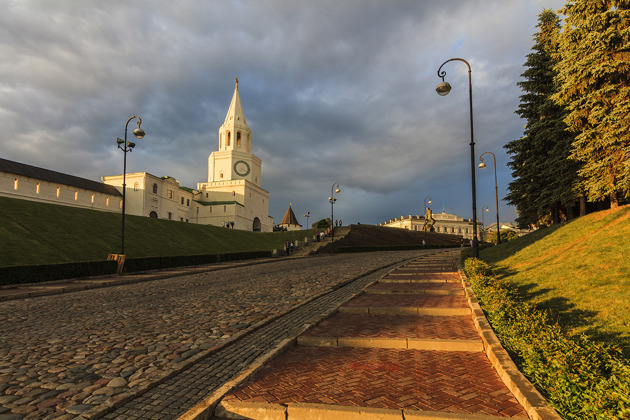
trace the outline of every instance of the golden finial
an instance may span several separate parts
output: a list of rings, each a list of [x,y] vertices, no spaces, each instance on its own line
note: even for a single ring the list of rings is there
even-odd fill
[[[239,80],[238,82],[238,77],[235,77],[236,90],[237,88],[238,90],[238,86]]]

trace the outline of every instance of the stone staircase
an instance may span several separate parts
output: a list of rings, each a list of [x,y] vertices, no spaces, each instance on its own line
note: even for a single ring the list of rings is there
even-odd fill
[[[310,255],[315,253],[330,244],[332,240],[330,236],[328,236],[322,240],[318,242],[314,241],[306,243],[300,241],[300,246],[296,248],[294,252],[290,257],[302,257]],[[335,230],[335,243],[345,237],[350,232],[351,228],[349,227],[337,227]]]
[[[273,360],[255,376],[227,394],[216,410],[217,418],[244,419],[394,419],[401,420],[458,419],[497,420],[507,418],[528,418],[526,411],[501,379],[485,353],[483,342],[475,327],[456,265],[457,253],[437,253],[419,258],[395,269],[368,288],[360,295],[342,305],[336,314],[318,324],[298,337],[297,345]]]

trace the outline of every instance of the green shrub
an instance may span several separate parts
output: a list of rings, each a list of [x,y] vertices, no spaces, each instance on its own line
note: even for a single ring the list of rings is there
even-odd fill
[[[617,348],[594,342],[585,337],[571,339],[565,335],[558,324],[551,323],[547,314],[530,304],[522,302],[516,292],[507,281],[493,276],[490,266],[480,260],[471,258],[465,261],[465,271],[488,319],[505,348],[515,356],[515,361],[525,375],[547,398],[563,417],[570,419],[630,419],[630,366]]]

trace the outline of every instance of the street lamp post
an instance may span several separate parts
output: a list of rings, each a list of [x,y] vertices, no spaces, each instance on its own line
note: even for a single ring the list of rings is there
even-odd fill
[[[497,184],[496,165],[496,156],[491,152],[484,152],[480,157],[481,162],[479,165],[479,169],[485,169],[486,165],[483,161],[483,156],[486,154],[491,154],[493,158],[494,166],[495,193],[496,214],[497,224],[497,244],[501,244],[500,235],[499,209],[498,200],[498,188]]]
[[[310,212],[308,210],[305,215],[303,217],[307,218],[306,219],[306,228],[309,229],[308,220],[310,216]]]
[[[122,187],[123,191],[122,212],[122,223],[121,246],[121,255],[125,254],[124,248],[125,246],[125,241],[124,237],[125,231],[126,187],[126,156],[127,152],[131,152],[135,146],[135,143],[127,141],[127,130],[129,122],[133,119],[137,117],[137,128],[133,132],[136,138],[141,139],[145,136],[145,132],[140,127],[142,121],[140,117],[136,116],[133,116],[128,119],[125,125],[124,136],[124,140],[117,137],[117,144],[119,149],[123,150],[124,157],[123,172],[123,182]]]
[[[339,183],[333,183],[331,189],[331,194],[329,198],[329,200],[331,204],[331,253],[335,252],[334,251],[334,224],[333,226],[334,220],[334,204],[336,200],[336,198],[334,198],[334,193],[340,194],[341,190],[339,188]],[[335,190],[335,186],[337,187]]]
[[[484,243],[485,242],[485,236],[486,231],[485,222],[485,215],[484,210],[485,208],[485,212],[489,212],[489,207],[486,205],[485,204],[482,208],[482,225],[483,229],[481,235],[481,239]]]
[[[471,69],[470,65],[466,60],[459,58],[453,58],[444,62],[439,68],[437,72],[438,76],[443,80],[437,85],[436,92],[441,96],[445,96],[450,92],[451,88],[450,83],[443,81],[446,75],[446,71],[441,71],[442,67],[447,63],[451,61],[460,61],[465,63],[468,68],[469,90],[470,125],[471,137],[470,143],[471,153],[471,170],[472,192],[472,210],[473,228],[472,253],[474,258],[478,257],[477,219],[476,214],[476,193],[475,170],[474,136],[473,115],[472,92]]]
[[[426,214],[427,206],[427,197],[429,200],[428,204],[430,205],[432,204],[432,200],[430,196],[426,196],[424,199],[424,210]]]

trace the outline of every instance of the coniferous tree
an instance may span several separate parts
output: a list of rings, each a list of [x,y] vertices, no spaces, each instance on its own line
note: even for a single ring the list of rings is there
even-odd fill
[[[565,24],[559,38],[561,57],[555,67],[558,77],[559,89],[554,99],[567,107],[569,113],[565,120],[569,129],[576,134],[570,158],[582,164],[579,173],[582,177],[589,201],[601,201],[608,197],[613,208],[618,205],[618,199],[630,199],[630,0],[570,0],[561,11],[566,17]]]
[[[566,208],[572,206],[576,199],[576,189],[577,185],[576,164],[568,159],[573,138],[572,134],[566,131],[566,125],[562,120],[567,116],[564,108],[553,101],[550,96],[557,91],[554,66],[558,58],[558,36],[560,28],[559,17],[551,10],[544,10],[539,16],[538,31],[534,36],[535,44],[525,63],[527,68],[521,76],[525,79],[517,83],[524,93],[520,98],[521,102],[516,113],[527,121],[523,137],[512,141],[504,146],[512,157],[508,165],[512,169],[513,181],[508,185],[509,192],[505,199],[511,204],[516,205],[518,214],[517,223],[521,226],[543,223],[558,222],[560,212],[567,214]]]

